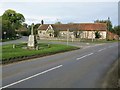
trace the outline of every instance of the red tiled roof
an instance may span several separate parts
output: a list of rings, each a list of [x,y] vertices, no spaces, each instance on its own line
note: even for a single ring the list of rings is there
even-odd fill
[[[72,30],[78,30],[78,24],[52,24],[53,29],[56,30],[69,30],[67,29]]]
[[[107,30],[107,24],[105,23],[81,23],[79,27],[79,29],[84,30]]]
[[[49,24],[44,24],[42,25],[41,25],[37,28],[40,30],[46,30],[48,28]]]
[[[48,27],[50,25],[52,26],[54,30],[69,30],[67,29],[72,30],[105,30],[103,31],[107,30],[107,25],[104,23],[81,23],[79,24],[46,24],[39,26],[38,30],[46,30]]]

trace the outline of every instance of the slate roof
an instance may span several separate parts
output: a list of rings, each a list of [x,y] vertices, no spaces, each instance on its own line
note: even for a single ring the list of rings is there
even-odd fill
[[[44,24],[40,26],[39,26],[38,30],[46,30],[48,27],[50,25],[52,26],[54,30],[64,30],[64,31],[69,29],[70,30],[87,30],[85,31],[94,30],[101,30],[106,31],[107,29],[107,24],[103,23],[80,23],[78,24]]]

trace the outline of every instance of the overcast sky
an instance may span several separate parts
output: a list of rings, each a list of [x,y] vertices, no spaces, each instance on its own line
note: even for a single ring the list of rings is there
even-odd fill
[[[34,23],[40,23],[42,19],[43,19],[45,23],[54,23],[58,21],[61,21],[63,23],[75,22],[76,23],[85,23],[94,22],[94,20],[98,19],[102,20],[102,19],[106,20],[109,16],[113,24],[114,25],[118,25],[118,4],[117,0],[115,1],[117,2],[107,2],[109,1],[103,2],[70,2],[49,2],[46,0],[45,1],[47,2],[39,2],[35,0],[37,2],[32,2],[34,0],[31,0],[31,2],[6,2],[5,1],[0,3],[0,7],[1,7],[0,11],[0,15],[2,15],[6,9],[12,9],[16,11],[17,12],[21,13],[25,16],[26,22],[27,23],[29,24]]]

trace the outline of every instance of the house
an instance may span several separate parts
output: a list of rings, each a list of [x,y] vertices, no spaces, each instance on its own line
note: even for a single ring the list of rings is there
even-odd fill
[[[70,38],[76,38],[78,37],[88,39],[94,39],[95,37],[95,33],[98,32],[99,32],[100,36],[101,36],[100,39],[106,39],[107,33],[107,24],[105,23],[77,23],[79,24],[75,23],[77,24],[41,24],[38,28],[38,34],[39,38],[49,38],[58,36],[61,37],[66,38],[68,34]],[[58,35],[55,34],[57,33]]]
[[[119,35],[116,34],[109,31],[107,32],[108,36],[107,39],[110,40],[119,40]]]

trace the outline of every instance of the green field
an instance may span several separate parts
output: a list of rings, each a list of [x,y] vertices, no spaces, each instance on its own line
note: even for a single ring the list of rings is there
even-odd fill
[[[48,47],[48,44],[42,43],[38,45],[40,49],[38,50],[32,50],[24,49],[22,48],[27,46],[27,44],[22,44],[16,45],[16,46],[14,49],[12,44],[8,45],[6,45],[2,46],[2,60],[3,60],[19,57],[24,56],[39,55],[49,55],[57,53],[62,52],[73,50],[78,49],[77,47],[64,45],[56,44],[50,44]]]

